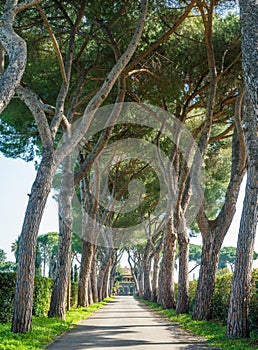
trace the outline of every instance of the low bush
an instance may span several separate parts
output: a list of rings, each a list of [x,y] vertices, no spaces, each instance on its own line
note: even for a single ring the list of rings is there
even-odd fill
[[[213,319],[221,321],[226,324],[227,320],[227,317],[229,305],[231,288],[232,282],[232,273],[225,273],[227,274],[217,276],[216,281],[214,293],[212,302],[213,308],[212,313]],[[250,326],[251,330],[258,332],[258,269],[254,269],[252,273],[252,278],[250,295],[249,310],[249,314]],[[197,286],[198,281],[190,281],[189,286],[189,311],[192,312],[194,303]]]
[[[13,311],[14,298],[16,281],[16,273],[0,273],[0,323],[10,322],[12,317]],[[33,315],[38,317],[45,316],[49,309],[52,288],[53,286],[53,279],[43,277],[35,276],[34,288],[33,311]],[[71,291],[71,306],[74,307],[77,305],[78,284],[73,281]]]
[[[38,317],[47,315],[47,313],[49,309],[51,294],[53,285],[53,280],[49,278],[42,277],[36,276],[35,279],[34,293],[33,306],[33,315],[38,316]]]

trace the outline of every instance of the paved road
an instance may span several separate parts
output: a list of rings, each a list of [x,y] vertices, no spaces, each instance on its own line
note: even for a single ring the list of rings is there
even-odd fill
[[[81,322],[57,341],[48,347],[49,350],[79,350],[84,349],[105,350],[109,349],[138,350],[163,350],[167,349],[174,350],[180,349],[195,350],[208,350],[209,348],[206,343],[190,335],[172,324],[157,316],[143,304],[137,301],[132,297],[125,297],[119,296],[99,310],[86,320]]]

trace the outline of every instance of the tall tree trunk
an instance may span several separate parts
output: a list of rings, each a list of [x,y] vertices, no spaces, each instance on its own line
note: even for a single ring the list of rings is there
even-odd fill
[[[98,302],[98,297],[97,280],[97,247],[98,246],[94,245],[94,250],[92,262],[91,267],[91,281],[92,293],[93,301],[94,303]]]
[[[112,254],[109,258],[105,268],[105,272],[103,280],[102,298],[103,299],[104,299],[110,296],[110,277],[112,266]]]
[[[231,293],[226,335],[229,337],[249,337],[248,311],[248,306],[250,291],[250,284],[254,245],[257,222],[258,179],[258,160],[257,117],[258,85],[257,81],[258,71],[257,63],[258,55],[257,51],[258,39],[257,25],[258,11],[257,1],[253,0],[239,0],[242,31],[242,57],[244,77],[246,90],[245,103],[244,123],[245,127],[244,131],[247,150],[247,182],[237,246],[237,255]]]
[[[104,289],[105,277],[108,272],[109,267],[110,263],[110,258],[112,253],[112,249],[108,247],[105,255],[104,260],[102,264],[99,272],[97,286],[98,284],[98,297],[99,301],[103,300],[103,295],[105,294]]]
[[[149,243],[148,242],[147,245],[146,244],[143,260],[143,268],[144,284],[144,288],[143,295],[144,299],[149,300],[151,299],[151,282],[150,278],[151,268],[150,247]]]
[[[88,303],[89,305],[93,304],[93,295],[92,291],[91,278],[89,278],[88,287]]]
[[[55,166],[53,152],[44,152],[36,178],[33,184],[26,211],[20,240],[17,276],[16,289],[14,301],[14,311],[11,331],[17,333],[24,333],[31,329],[34,282],[36,247],[37,236],[40,223],[48,196],[51,190],[51,186],[55,170]]]
[[[90,277],[91,269],[91,265],[93,257],[94,251],[93,243],[82,240],[82,249],[81,266],[79,279],[78,292],[78,306],[80,306],[84,307],[88,306],[89,298],[88,292]]]
[[[209,238],[203,238],[203,243],[201,264],[197,289],[196,294],[195,302],[193,312],[193,318],[199,320],[206,319],[207,320],[211,319],[212,313],[212,299],[215,285],[216,273],[218,265],[219,255],[222,243],[218,236],[218,233],[215,229],[213,232],[209,232],[207,236]]]
[[[141,299],[143,297],[144,287],[144,281],[143,270],[140,264],[139,263],[139,267],[137,273],[137,279],[138,289],[139,287],[138,292],[138,294]]]
[[[152,283],[151,300],[151,301],[155,302],[157,301],[158,289],[158,274],[159,268],[160,254],[161,253],[157,252],[155,254],[154,252],[153,270]]]
[[[63,162],[63,168],[62,181],[59,199],[59,231],[58,254],[58,258],[56,276],[51,297],[50,308],[48,315],[50,317],[57,317],[64,320],[66,316],[66,301],[69,279],[70,281],[71,263],[71,251],[72,229],[72,201],[74,192],[73,181],[73,173],[71,169],[71,156],[67,156]]]
[[[188,313],[189,305],[189,282],[188,278],[189,246],[189,242],[190,242],[188,234],[185,230],[184,232],[178,234],[179,263],[179,267],[178,286],[178,292],[176,308],[176,312],[179,313]]]
[[[132,274],[135,285],[135,294],[138,295],[139,295],[139,287],[138,278],[137,278],[135,273],[134,266],[132,265],[130,253],[129,249],[127,250],[128,256],[128,262],[130,267],[131,273]]]
[[[174,283],[174,271],[175,263],[176,241],[176,237],[173,226],[172,217],[170,217],[166,225],[166,230],[164,240],[164,247],[163,256],[160,269],[159,278],[159,289],[157,302],[165,309],[175,308]]]

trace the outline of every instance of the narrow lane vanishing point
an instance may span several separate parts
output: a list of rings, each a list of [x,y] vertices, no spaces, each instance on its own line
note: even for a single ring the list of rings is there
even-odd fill
[[[155,316],[151,310],[140,302],[129,296],[117,297],[95,313],[88,319],[80,322],[80,323],[54,343],[50,345],[47,349],[52,350],[76,350],[80,349],[110,350],[114,349],[133,350],[161,350],[166,349],[175,350],[179,349],[196,350],[208,350],[209,348],[206,342],[202,341],[197,338],[190,335],[179,328],[175,325],[167,322],[163,319]]]

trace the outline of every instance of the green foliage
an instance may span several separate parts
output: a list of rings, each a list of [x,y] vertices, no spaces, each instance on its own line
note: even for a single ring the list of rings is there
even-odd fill
[[[34,295],[33,304],[33,315],[38,316],[45,316],[47,313],[49,309],[51,295],[53,284],[53,280],[51,279],[37,276],[35,279]]]
[[[194,261],[198,266],[201,262],[202,247],[200,245],[192,244],[190,244],[189,253],[189,261]]]
[[[66,322],[56,318],[40,317],[33,317],[32,326],[32,331],[25,334],[15,334],[10,332],[11,325],[8,323],[4,324],[0,324],[0,337],[1,341],[0,346],[0,350],[40,350],[46,347],[46,345],[50,343],[67,330],[73,325],[77,323],[81,320],[88,318],[91,314],[99,309],[113,298],[108,298],[103,301],[95,304],[93,304],[86,308],[72,309],[67,312]]]
[[[217,275],[216,280],[215,288],[212,303],[213,307],[212,311],[213,319],[221,322],[224,324],[226,324],[229,305],[230,296],[232,281],[232,273],[226,273],[222,275]],[[258,269],[254,269],[252,273],[252,278],[250,295],[249,308],[249,318],[251,330],[257,332],[258,328]],[[192,312],[194,303],[197,286],[198,281],[190,281],[189,286],[189,310]]]
[[[16,280],[16,273],[0,273],[0,323],[10,322],[12,315],[15,290]],[[49,308],[49,305],[53,281],[50,279],[45,278],[36,276],[35,279],[34,300],[33,303],[33,314],[38,316],[42,316],[46,314]]]
[[[15,272],[17,269],[17,264],[13,262],[7,261],[9,262],[5,262],[1,264],[0,265],[0,272]]]
[[[17,276],[13,273],[0,273],[0,323],[5,323],[9,321],[10,321],[13,310],[13,306],[15,289],[15,276]]]
[[[212,302],[213,304],[213,309],[212,314],[214,319],[220,320],[224,322],[225,323],[227,319],[230,296],[232,281],[232,276],[231,272],[226,274],[217,276],[216,281],[214,293]]]
[[[0,264],[3,264],[6,260],[6,254],[3,249],[0,249]]]
[[[251,329],[253,329],[258,335],[258,268],[257,268],[253,270],[252,277],[251,285],[250,300],[249,305],[250,311],[249,318]]]

